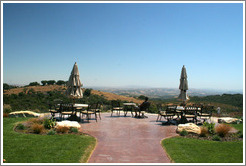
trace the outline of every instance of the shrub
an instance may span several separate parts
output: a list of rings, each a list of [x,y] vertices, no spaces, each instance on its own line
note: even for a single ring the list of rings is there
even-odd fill
[[[6,104],[4,104],[3,107],[3,113],[8,113],[12,112],[12,109],[10,105]]]
[[[217,134],[221,137],[222,137],[226,136],[231,129],[231,126],[230,126],[226,124],[218,124],[220,125],[216,126],[215,130]]]
[[[211,123],[205,122],[204,121],[203,126],[207,128],[209,133],[212,134],[214,134],[214,129],[215,123]]]
[[[242,134],[238,134],[240,135],[237,137],[242,138],[243,138],[243,133],[240,133]]]
[[[3,113],[3,117],[8,117],[10,115],[7,113]]]
[[[206,127],[202,126],[201,129],[200,137],[206,137],[208,134],[208,129]]]
[[[69,127],[65,126],[58,126],[56,129],[57,133],[67,133],[69,131]]]
[[[55,132],[57,131],[51,130],[46,134],[49,135],[55,135],[57,133]]]
[[[26,128],[22,123],[18,123],[20,124],[17,124],[16,129],[20,130],[24,130]]]
[[[76,128],[72,127],[71,129],[70,127],[70,131],[74,133],[78,133],[78,128]]]
[[[214,135],[212,138],[213,141],[221,141],[221,139],[218,135]]]
[[[183,129],[180,133],[180,136],[184,136],[188,135],[188,132],[187,131]]]
[[[45,130],[43,125],[41,124],[34,123],[33,125],[32,123],[31,129],[33,133],[39,134],[43,132],[45,131],[43,130]]]
[[[45,119],[43,123],[44,123],[44,127],[48,129],[50,129],[54,127],[56,122],[56,120],[52,118],[50,119]]]

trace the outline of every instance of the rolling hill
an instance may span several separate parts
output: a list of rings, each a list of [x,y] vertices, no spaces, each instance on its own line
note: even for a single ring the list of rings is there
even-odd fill
[[[61,85],[49,85],[45,86],[34,86],[22,87],[10,89],[11,90],[4,91],[4,94],[9,95],[13,94],[17,94],[22,93],[20,92],[26,93],[32,89],[33,90],[36,92],[46,93],[50,91],[61,91],[65,93],[66,87]],[[133,97],[129,97],[121,95],[118,95],[113,93],[100,91],[98,90],[92,90],[91,93],[97,95],[101,96],[108,100],[119,100],[131,102],[138,103],[142,103],[143,101],[144,100],[140,100]],[[84,88],[83,91],[85,90]]]

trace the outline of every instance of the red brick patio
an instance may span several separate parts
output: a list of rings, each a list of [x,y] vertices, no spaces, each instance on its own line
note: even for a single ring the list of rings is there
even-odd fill
[[[161,145],[161,140],[165,138],[177,135],[175,131],[177,126],[172,125],[166,126],[161,125],[161,122],[156,122],[157,115],[148,115],[148,118],[142,119],[133,118],[129,115],[125,118],[122,113],[120,117],[115,114],[111,118],[110,113],[102,113],[102,120],[98,120],[98,123],[94,120],[90,120],[90,123],[81,123],[82,131],[91,135],[97,138],[97,145],[88,162],[91,163],[169,163],[171,162],[166,153],[163,149]]]

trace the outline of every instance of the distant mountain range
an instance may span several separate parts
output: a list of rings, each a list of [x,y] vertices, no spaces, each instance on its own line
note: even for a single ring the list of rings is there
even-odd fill
[[[87,88],[92,88],[92,89],[101,91],[108,92],[131,97],[137,97],[141,95],[147,96],[153,98],[174,98],[178,96],[180,92],[180,90],[176,88],[135,88],[133,87],[129,88],[119,87],[115,88],[105,87],[84,87]],[[235,94],[239,93],[241,94],[244,92],[241,90],[234,90],[236,91],[228,90],[223,90],[205,89],[189,89],[186,93],[190,96],[204,96],[213,95],[230,94]]]

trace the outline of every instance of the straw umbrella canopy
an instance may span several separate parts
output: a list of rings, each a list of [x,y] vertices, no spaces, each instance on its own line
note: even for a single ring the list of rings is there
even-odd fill
[[[183,65],[181,73],[180,81],[179,90],[180,88],[180,93],[178,97],[178,99],[182,100],[184,104],[188,99],[189,101],[189,98],[186,92],[188,90],[188,86],[187,75],[185,66]]]
[[[66,93],[68,96],[72,96],[74,98],[83,98],[83,92],[81,87],[83,86],[80,80],[79,76],[79,72],[78,67],[76,61],[71,72],[71,74],[67,83],[67,88]]]

